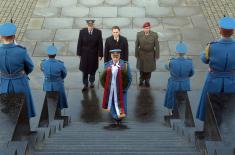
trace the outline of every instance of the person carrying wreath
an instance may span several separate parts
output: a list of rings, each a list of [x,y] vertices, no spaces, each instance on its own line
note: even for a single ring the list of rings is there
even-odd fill
[[[131,83],[132,79],[131,73],[130,70],[128,63],[121,59],[120,58],[121,49],[112,49],[114,50],[110,50],[112,60],[109,61],[104,64],[105,69],[101,76],[100,81],[101,79],[101,84],[104,88],[103,100],[102,104],[102,108],[109,112],[115,121],[115,125],[120,125],[123,118],[127,117],[127,91]]]

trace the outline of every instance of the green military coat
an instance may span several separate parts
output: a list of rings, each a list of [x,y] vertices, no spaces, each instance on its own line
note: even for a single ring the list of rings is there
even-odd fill
[[[135,56],[137,59],[137,63],[136,67],[141,71],[146,72],[151,72],[155,70],[156,68],[156,59],[160,58],[159,57],[159,47],[158,34],[155,32],[151,31],[150,30],[149,35],[145,35],[143,31],[137,33],[137,36],[135,44]]]

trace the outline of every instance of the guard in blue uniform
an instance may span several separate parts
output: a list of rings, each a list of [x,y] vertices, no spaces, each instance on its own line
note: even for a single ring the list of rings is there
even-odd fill
[[[64,84],[64,80],[67,74],[67,71],[65,67],[63,62],[59,60],[55,59],[57,51],[57,49],[53,44],[48,47],[47,51],[49,59],[45,60],[42,61],[41,65],[41,69],[44,74],[45,77],[43,87],[43,91],[57,91],[59,94],[59,101],[58,105],[57,105],[59,109],[68,108],[67,100],[65,92]]]
[[[209,43],[205,50],[201,55],[201,58],[202,62],[209,65],[208,73],[207,73],[199,104],[197,114],[197,118],[204,122],[205,118],[205,113],[206,101],[207,93],[235,93],[235,42],[231,37],[235,28],[235,20],[232,18],[228,17],[224,17],[219,20],[220,33],[221,35],[222,36],[220,40]],[[218,110],[221,110],[222,106],[222,102],[221,105],[217,105],[217,110],[215,109],[215,114],[217,118],[218,123],[220,122],[221,118],[220,116],[221,112],[217,111]]]
[[[26,97],[27,109],[28,117],[33,117],[36,115],[35,112],[34,105],[30,88],[28,81],[29,80],[28,76],[33,70],[34,66],[32,61],[27,52],[26,48],[14,43],[15,36],[16,30],[16,26],[12,23],[8,22],[3,24],[0,27],[0,33],[2,44],[0,44],[0,93],[24,93],[25,97]]]
[[[189,91],[190,89],[190,79],[189,79],[194,73],[194,69],[192,61],[193,60],[185,56],[186,52],[187,54],[187,48],[185,43],[181,42],[176,45],[176,49],[177,57],[175,58],[171,58],[169,64],[170,65],[166,65],[166,69],[170,71],[170,77],[168,80],[167,90],[166,92],[164,106],[173,111],[176,105],[175,102],[175,92],[180,91]]]

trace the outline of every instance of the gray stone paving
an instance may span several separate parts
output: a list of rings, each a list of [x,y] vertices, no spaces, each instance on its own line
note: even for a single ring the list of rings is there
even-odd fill
[[[42,44],[39,42],[49,42],[53,41],[58,42],[63,42],[66,44],[65,49],[67,56],[71,56],[75,55],[76,46],[76,42],[79,34],[79,30],[85,26],[85,20],[91,18],[96,20],[96,26],[102,30],[104,40],[111,35],[111,27],[118,24],[121,28],[121,33],[128,38],[130,46],[130,55],[134,55],[134,42],[136,38],[136,33],[141,30],[143,22],[150,21],[152,25],[153,30],[159,33],[159,40],[165,44],[161,45],[166,49],[170,49],[169,45],[172,41],[176,41],[181,39],[192,42],[193,41],[199,41],[198,46],[203,47],[211,38],[208,29],[206,20],[204,19],[199,5],[196,0],[191,1],[187,0],[176,0],[172,1],[154,0],[122,0],[120,1],[110,0],[38,0],[36,7],[28,25],[27,31],[24,36],[23,41],[29,41],[33,40],[37,42],[36,46],[33,52],[33,56],[45,56],[44,52],[40,51]],[[163,55],[174,53],[166,50],[161,53]],[[200,53],[195,51],[189,54],[196,55]],[[204,39],[200,39],[202,35]]]
[[[208,24],[212,34],[213,38],[217,39],[220,37],[219,32],[217,21],[219,19],[224,16],[224,15],[229,16],[235,17],[235,1],[233,0],[198,0],[200,4],[201,8],[202,6],[202,11],[207,20]]]
[[[0,0],[0,23],[2,23],[8,21],[10,22],[12,18],[13,20],[13,21],[17,26],[18,29],[17,32],[16,36],[17,40],[21,40],[23,36],[29,22],[31,15],[32,14],[37,2],[37,0]]]

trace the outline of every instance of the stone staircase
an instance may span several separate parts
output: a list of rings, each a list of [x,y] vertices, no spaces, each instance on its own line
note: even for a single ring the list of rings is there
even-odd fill
[[[132,121],[134,122],[125,122],[122,127],[116,128],[111,127],[108,123],[100,122],[102,123],[92,123],[72,122],[69,126],[65,128],[60,132],[54,135],[46,141],[40,146],[35,150],[35,155],[67,155],[100,154],[143,154],[166,155],[201,155],[200,151],[197,151],[194,145],[190,144],[179,136],[169,128],[165,126],[160,123],[141,123]]]
[[[69,108],[64,113],[71,115],[71,123],[66,127],[56,131],[56,133],[51,135],[38,145],[34,146],[33,155],[67,155],[100,154],[104,155],[113,154],[133,154],[175,155],[201,155],[202,153],[198,151],[193,143],[179,135],[168,126],[164,125],[163,116],[167,113],[166,108],[163,107],[164,96],[165,92],[161,90],[139,88],[132,85],[128,92],[128,117],[123,121],[123,125],[119,127],[114,127],[110,118],[109,114],[101,110],[101,103],[103,91],[102,89],[92,89],[87,93],[81,93],[80,89],[68,90],[68,96]]]

